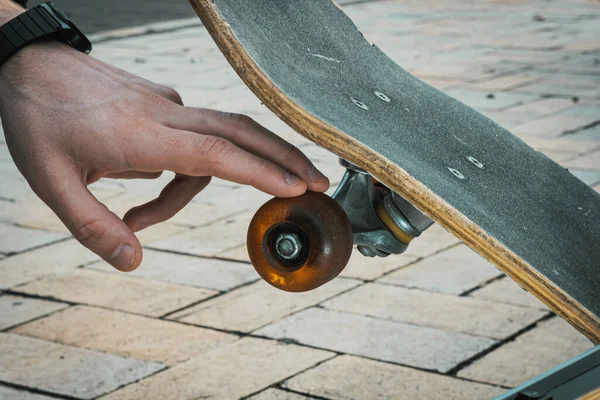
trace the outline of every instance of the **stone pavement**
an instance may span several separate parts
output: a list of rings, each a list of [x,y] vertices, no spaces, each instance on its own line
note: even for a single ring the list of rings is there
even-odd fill
[[[85,1],[79,0],[56,0],[55,4],[70,17],[84,33],[89,34],[107,33],[106,31],[125,29],[132,27],[146,26],[145,31],[156,28],[148,26],[166,22],[171,24],[163,26],[172,29],[172,21],[177,19],[180,24],[188,25],[197,24],[198,18],[187,0],[129,0],[125,1],[119,0]],[[339,0],[340,4],[372,2],[378,0]],[[48,0],[29,0],[28,4],[31,8]]]
[[[355,255],[341,277],[312,292],[297,295],[280,292],[260,281],[249,264],[245,249],[245,230],[254,211],[269,197],[253,189],[217,180],[173,220],[139,233],[146,250],[143,266],[132,274],[117,273],[71,239],[57,219],[31,193],[12,162],[3,142],[0,146],[0,291],[0,399],[196,399],[200,398],[269,400],[336,399],[487,399],[499,394],[592,347],[590,342],[484,260],[438,226],[429,229],[404,255],[374,260]],[[596,190],[600,190],[600,4],[593,0],[451,1],[439,0],[395,2],[367,2],[344,7],[366,36],[417,76],[488,115],[567,168]],[[203,27],[106,42],[95,47],[94,57],[179,90],[188,105],[214,108],[247,114],[300,147],[336,184],[344,172],[335,157],[295,134],[262,106],[231,70]],[[93,193],[119,215],[156,196],[170,177],[166,176],[155,182],[102,181],[92,186]]]

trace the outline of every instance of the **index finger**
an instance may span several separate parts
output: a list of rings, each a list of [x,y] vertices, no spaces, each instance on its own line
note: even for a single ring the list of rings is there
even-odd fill
[[[178,111],[168,114],[164,119],[163,124],[172,128],[187,131],[216,136],[226,139],[242,149],[259,157],[270,161],[300,177],[307,183],[308,189],[312,191],[323,192],[329,188],[329,181],[300,150],[246,115],[226,113],[214,110],[185,107],[177,107]]]
[[[131,138],[131,142],[125,146],[128,166],[133,169],[145,172],[151,172],[166,170],[189,176],[213,176],[234,182],[253,186],[260,190],[278,197],[294,197],[303,194],[307,188],[306,183],[300,178],[270,161],[241,149],[224,138],[172,129],[157,124],[144,134]]]

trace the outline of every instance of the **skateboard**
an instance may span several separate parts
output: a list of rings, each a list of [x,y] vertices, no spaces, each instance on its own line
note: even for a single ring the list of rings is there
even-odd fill
[[[247,241],[250,260],[259,274],[272,285],[287,291],[311,290],[335,277],[347,264],[354,244],[365,256],[383,256],[402,253],[416,237],[435,221],[493,264],[597,344],[600,340],[600,195],[556,163],[486,117],[415,78],[366,40],[344,12],[331,0],[190,0],[200,19],[238,75],[271,111],[302,135],[340,157],[347,171],[333,197],[311,193],[292,199],[273,199],[258,210],[250,224]]]

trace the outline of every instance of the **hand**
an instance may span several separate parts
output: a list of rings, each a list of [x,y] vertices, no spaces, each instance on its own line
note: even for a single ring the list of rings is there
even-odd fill
[[[0,112],[7,144],[15,163],[34,191],[58,216],[78,241],[121,271],[132,271],[141,264],[142,248],[133,232],[168,219],[177,213],[198,193],[207,186],[212,176],[247,185],[279,197],[299,196],[307,190],[326,191],[330,183],[298,149],[245,116],[209,110],[183,107],[181,98],[174,90],[150,82],[108,65],[58,42],[45,42],[27,46],[0,68]],[[122,220],[111,212],[90,193],[86,186],[102,178],[157,178],[165,170],[174,171],[177,175],[154,201],[130,210]]]

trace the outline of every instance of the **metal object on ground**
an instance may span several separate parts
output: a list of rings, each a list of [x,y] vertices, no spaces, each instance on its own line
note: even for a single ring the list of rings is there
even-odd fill
[[[600,345],[593,349],[577,357],[518,387],[496,398],[495,400],[565,400],[580,399],[591,400],[600,398],[600,393],[596,390],[600,388]]]

